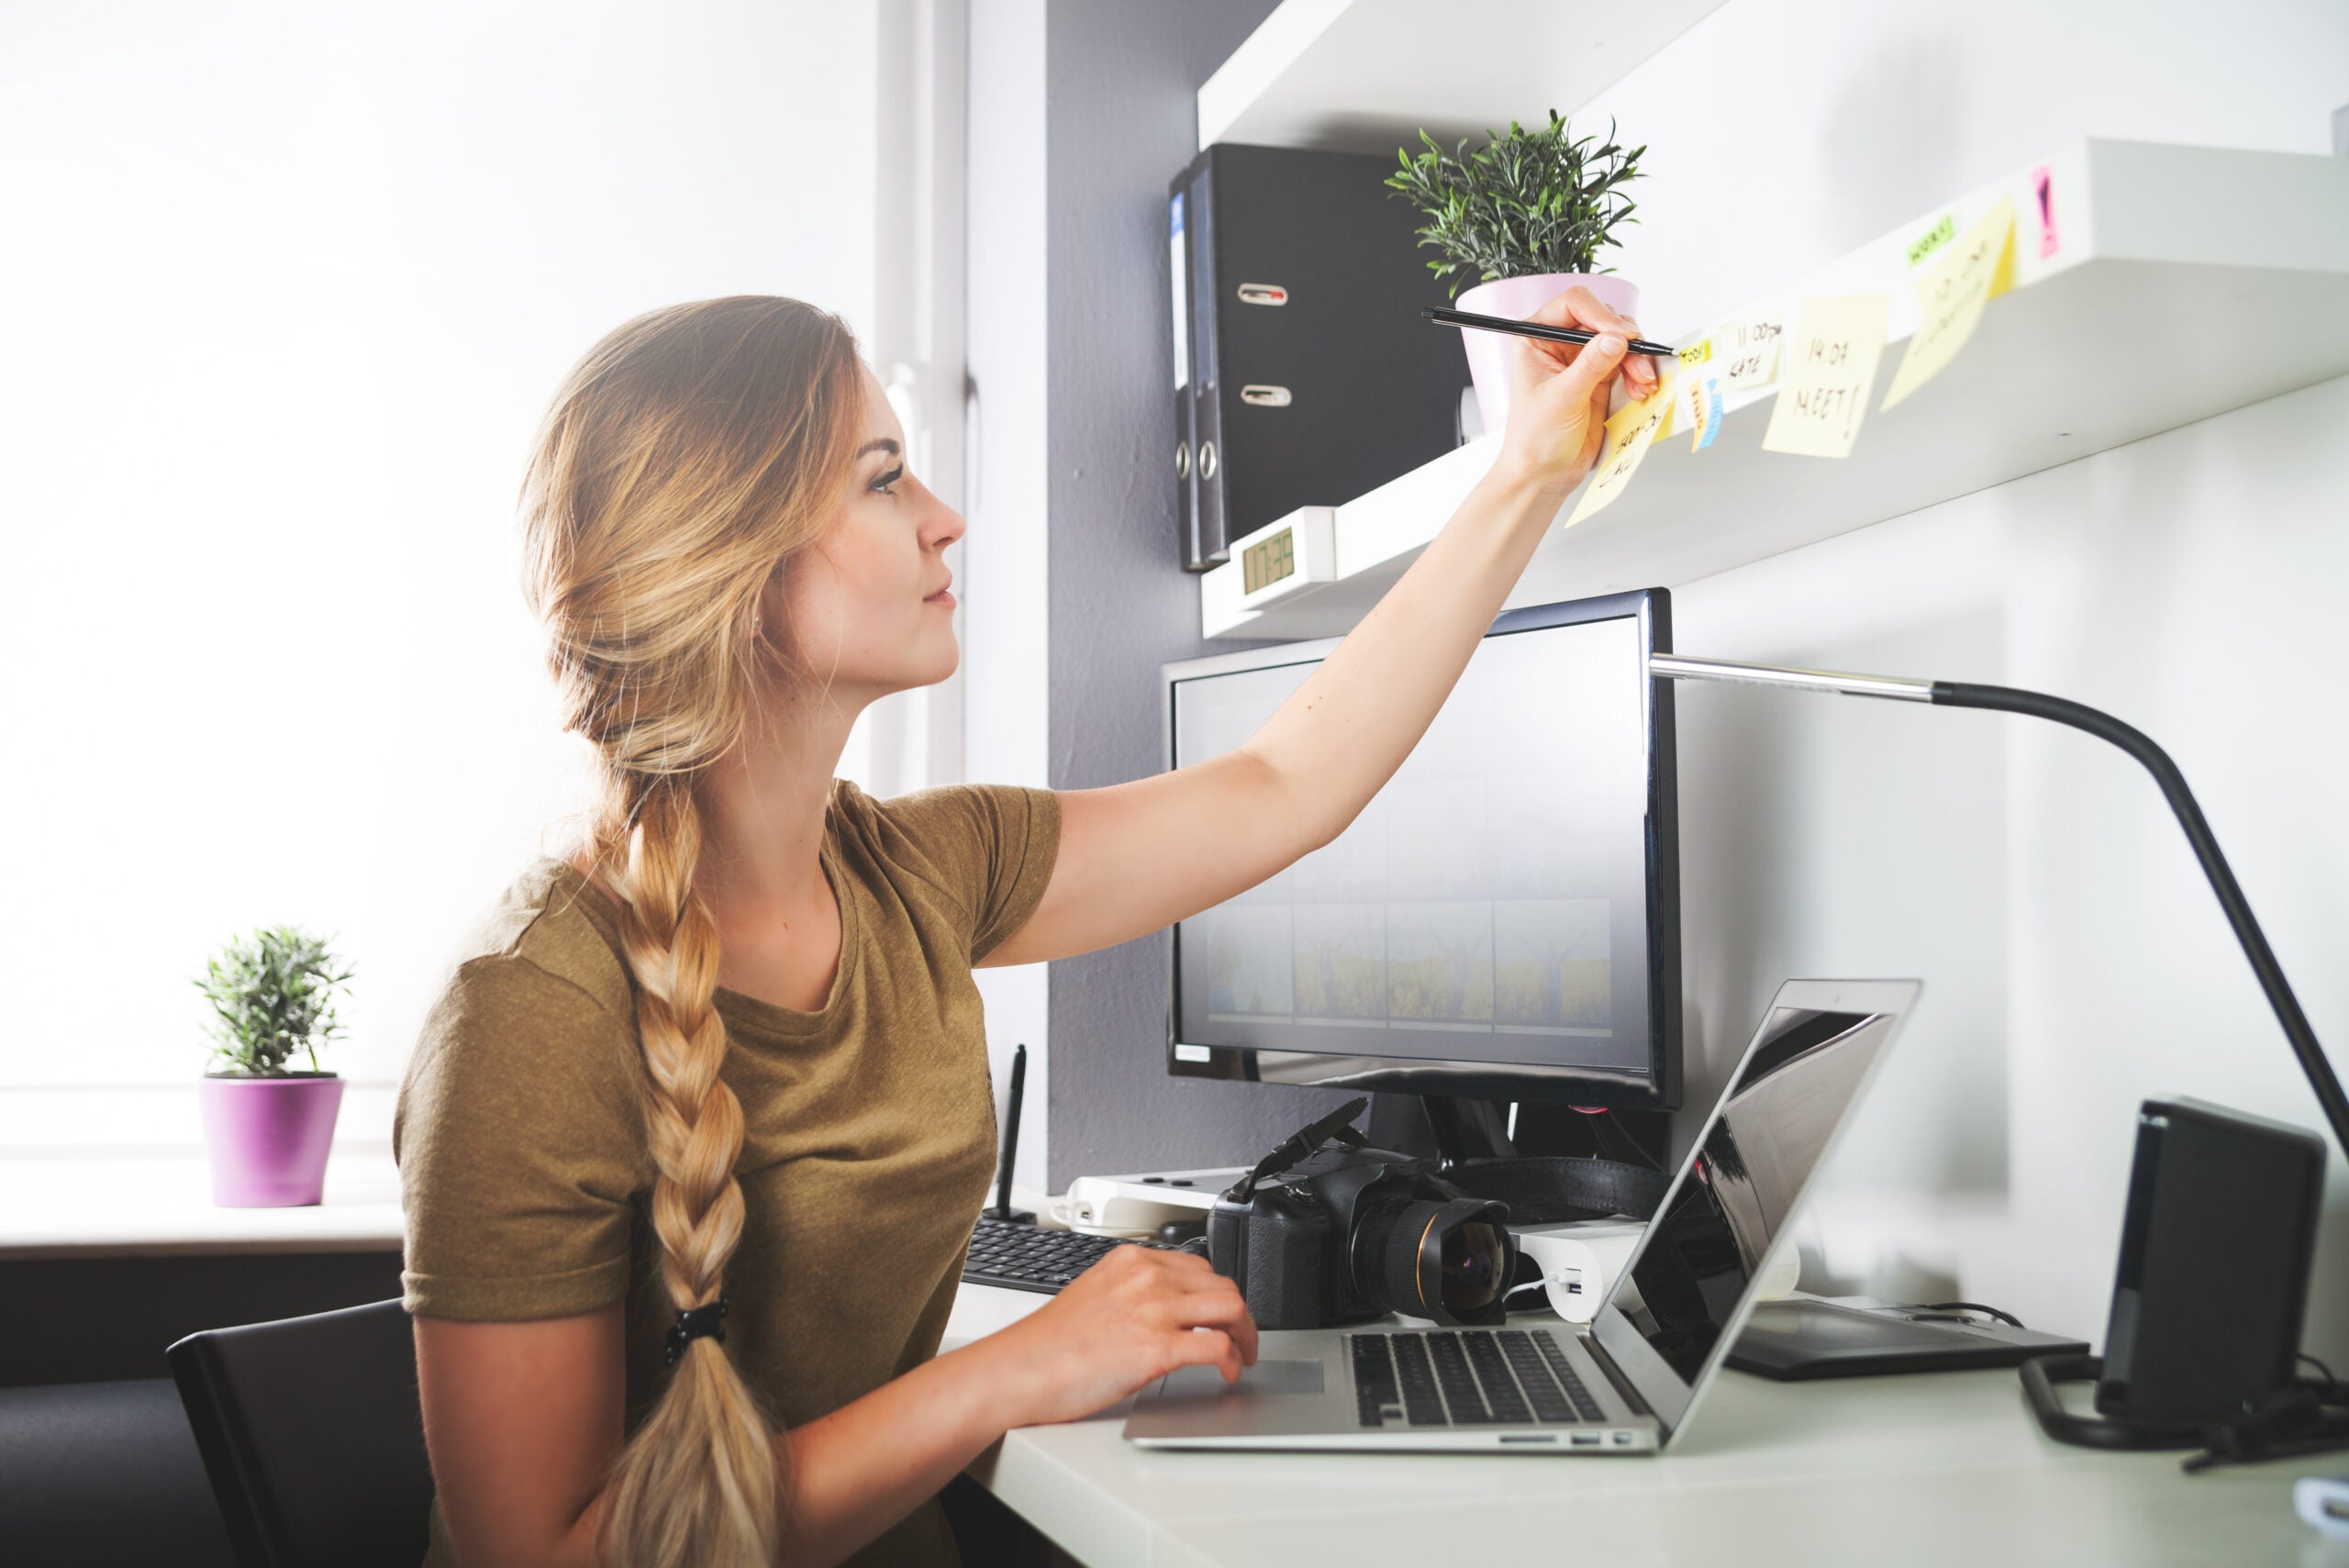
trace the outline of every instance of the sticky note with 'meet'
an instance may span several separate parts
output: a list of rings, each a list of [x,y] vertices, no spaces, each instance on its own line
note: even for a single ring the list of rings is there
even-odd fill
[[[2015,213],[2011,198],[2002,194],[1989,210],[1938,257],[1915,283],[1920,324],[1910,339],[1880,407],[1887,411],[1916,391],[1950,363],[1976,329],[1986,304],[2010,272]]]
[[[1607,420],[1607,446],[1580,501],[1564,526],[1572,527],[1605,507],[1624,492],[1673,406],[1675,375],[1668,370],[1661,373],[1658,387],[1648,398],[1624,406]]]
[[[1797,328],[1787,336],[1777,397],[1762,443],[1765,450],[1842,459],[1849,454],[1862,422],[1884,345],[1887,302],[1882,296],[1811,296],[1802,301]]]

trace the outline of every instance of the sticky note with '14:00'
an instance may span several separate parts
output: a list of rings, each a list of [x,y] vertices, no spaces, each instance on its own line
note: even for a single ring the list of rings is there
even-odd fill
[[[1662,372],[1656,390],[1648,398],[1626,406],[1608,419],[1606,449],[1566,526],[1571,527],[1604,508],[1624,492],[1673,406],[1674,374],[1668,370]]]
[[[1884,346],[1887,302],[1881,295],[1813,296],[1802,300],[1798,324],[1786,339],[1780,373],[1780,387],[1763,441],[1765,450],[1835,458],[1847,457],[1856,439]]]

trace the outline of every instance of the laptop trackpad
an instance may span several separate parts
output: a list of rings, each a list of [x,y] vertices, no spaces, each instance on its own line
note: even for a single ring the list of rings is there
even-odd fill
[[[1160,1396],[1169,1398],[1225,1396],[1252,1393],[1262,1395],[1319,1395],[1324,1391],[1323,1363],[1319,1361],[1265,1359],[1244,1370],[1238,1385],[1226,1385],[1219,1368],[1211,1365],[1195,1365],[1180,1368],[1166,1376],[1160,1390]]]

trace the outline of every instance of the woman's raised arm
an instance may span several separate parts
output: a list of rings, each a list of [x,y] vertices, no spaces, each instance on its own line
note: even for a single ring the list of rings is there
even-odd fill
[[[1060,848],[1052,880],[1033,916],[985,961],[1003,965],[1062,957],[1120,942],[1178,920],[1252,887],[1340,834],[1409,754],[1441,706],[1564,500],[1598,455],[1610,387],[1619,367],[1637,396],[1653,390],[1654,366],[1624,354],[1637,326],[1577,286],[1550,302],[1532,319],[1601,332],[1586,349],[1516,338],[1508,424],[1493,467],[1399,581],[1251,740],[1226,755],[1122,785],[1062,794]]]

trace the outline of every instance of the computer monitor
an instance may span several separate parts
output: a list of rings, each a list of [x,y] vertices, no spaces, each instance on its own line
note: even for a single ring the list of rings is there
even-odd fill
[[[1682,1094],[1677,867],[1671,683],[1649,675],[1648,653],[1670,651],[1668,593],[1653,589],[1510,611],[1495,622],[1428,732],[1391,780],[1337,840],[1247,893],[1176,924],[1172,943],[1169,1069],[1175,1073],[1427,1095],[1630,1108],[1673,1109]],[[1246,740],[1338,644],[1333,639],[1247,651],[1164,666],[1167,763],[1174,768],[1226,752]]]

